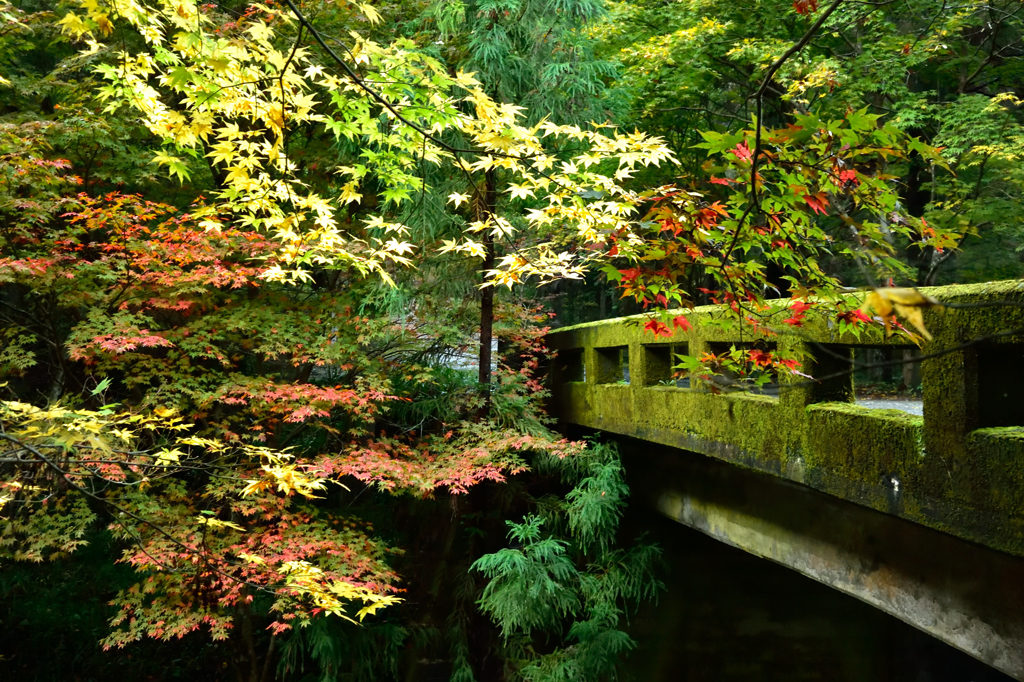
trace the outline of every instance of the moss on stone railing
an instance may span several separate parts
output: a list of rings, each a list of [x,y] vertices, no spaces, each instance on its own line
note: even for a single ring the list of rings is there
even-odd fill
[[[853,402],[853,379],[842,359],[852,348],[906,345],[906,338],[885,338],[879,330],[841,337],[821,321],[811,321],[795,333],[745,338],[708,322],[729,312],[714,305],[685,312],[694,329],[665,338],[644,330],[641,317],[615,319],[554,330],[547,343],[559,352],[552,375],[552,410],[561,422],[681,448],[770,474],[1018,556],[1024,556],[1024,333],[1007,333],[1024,328],[1024,281],[927,288],[921,291],[944,303],[973,306],[960,308],[938,306],[925,311],[925,324],[934,337],[922,346],[923,417],[895,410],[868,409]],[[804,357],[804,372],[817,377],[840,375],[823,381],[784,377],[776,396],[739,392],[713,393],[695,382],[693,387],[677,387],[671,377],[672,353],[699,355],[720,345],[759,338]]]

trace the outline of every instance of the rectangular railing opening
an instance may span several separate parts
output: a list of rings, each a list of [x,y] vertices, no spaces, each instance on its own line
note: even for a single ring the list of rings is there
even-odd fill
[[[628,346],[614,346],[616,347],[595,348],[597,359],[597,369],[596,384],[630,384],[629,358]]]
[[[679,388],[690,388],[690,378],[686,376],[679,376],[680,373],[673,369],[678,363],[677,355],[688,355],[688,344],[684,342],[671,344],[649,344],[644,346],[644,386],[665,386]]]
[[[846,402],[850,403],[855,401],[854,382],[854,347],[846,345],[812,343],[808,343],[810,356],[805,362],[804,371],[812,377],[810,390],[812,403],[831,402]]]
[[[920,351],[916,346],[906,345],[886,346],[853,346],[853,387],[855,402],[859,405],[873,409],[894,409],[916,415],[923,415],[922,386],[919,355]]]
[[[731,357],[746,365],[738,371],[726,365],[710,379],[711,389],[726,392],[742,391],[775,397],[779,396],[779,386],[777,372],[773,370],[760,370],[745,361],[750,351],[759,350],[769,354],[777,350],[777,343],[758,340],[750,342],[711,342],[707,344],[709,352],[719,357]],[[734,348],[739,354],[732,353]]]
[[[586,382],[586,368],[584,360],[584,349],[559,350],[555,363],[556,373],[555,380],[557,384],[577,382]]]
[[[978,346],[976,350],[977,357],[978,421],[979,427],[1024,426],[1024,344],[998,344],[993,343]]]
[[[808,373],[812,375],[811,402],[850,402],[871,409],[894,409],[916,415],[923,414],[922,391],[919,351],[916,347],[907,345],[867,346],[809,343],[811,357],[807,364]]]

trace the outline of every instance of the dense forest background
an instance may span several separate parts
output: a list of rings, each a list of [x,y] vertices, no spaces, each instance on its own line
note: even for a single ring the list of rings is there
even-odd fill
[[[902,255],[916,271],[912,285],[963,283],[1015,278],[1021,275],[1019,204],[1021,197],[1021,62],[1020,8],[1015,5],[939,3],[845,3],[797,57],[786,64],[766,92],[765,118],[768,125],[785,126],[795,113],[812,111],[824,117],[839,117],[865,106],[941,149],[950,170],[917,161],[900,170],[901,200],[908,211],[934,224],[961,230],[960,248],[940,254],[910,250]],[[697,146],[707,130],[728,131],[745,127],[754,113],[752,96],[760,84],[759,74],[787,47],[799,39],[807,25],[787,4],[687,2],[625,2],[608,4],[608,18],[591,29],[599,55],[617,67],[614,88],[607,91],[607,107],[623,121],[664,136],[676,152],[686,175],[697,175],[708,160]],[[565,292],[577,321],[636,311],[594,279],[590,293]],[[855,281],[858,274],[844,270],[843,275]]]
[[[633,645],[623,629],[625,615],[660,591],[658,548],[619,527],[629,492],[614,448],[562,440],[543,412],[546,328],[665,307],[735,300],[733,281],[750,301],[888,283],[912,286],[1017,278],[1023,275],[1024,5],[1017,2],[755,0],[511,0],[360,3],[159,3],[151,25],[141,3],[14,1],[0,4],[0,422],[4,506],[0,544],[0,675],[10,679],[591,680],[611,678]],[[679,188],[670,213],[646,213],[637,230],[653,229],[650,244],[623,261],[630,241],[619,227],[586,238],[536,222],[544,173],[524,181],[512,164],[523,149],[587,168],[617,160],[623,184]],[[266,278],[267,269],[310,244],[254,192],[242,198],[240,178],[317,192],[354,240],[335,260],[304,260],[305,278]],[[478,102],[523,108],[516,142],[452,121],[470,109],[462,100],[444,100],[466,72],[475,74]],[[487,273],[518,273],[549,257],[547,250],[516,260],[538,230],[557,248],[608,255],[598,266],[481,288]],[[215,78],[235,79],[239,93],[271,104],[237,118],[204,103],[228,96]],[[583,133],[607,122],[636,137],[611,152]],[[150,32],[181,30],[175,15],[215,46],[153,41]],[[617,189],[589,178],[567,193],[598,204]],[[435,161],[482,144],[490,161],[470,165]],[[248,95],[243,63],[272,64]],[[334,49],[353,70],[324,85]],[[313,102],[288,120],[285,91]],[[388,106],[398,106],[421,127],[397,123]],[[357,72],[383,96],[356,92]],[[805,237],[771,234],[772,219]],[[707,237],[730,221],[736,238]],[[749,212],[756,240],[739,239]],[[719,275],[736,249],[737,274]],[[653,190],[633,203],[660,202]]]

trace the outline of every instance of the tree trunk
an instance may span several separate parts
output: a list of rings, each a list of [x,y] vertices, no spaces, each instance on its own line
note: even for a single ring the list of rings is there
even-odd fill
[[[256,649],[256,634],[254,630],[253,616],[248,605],[244,604],[236,610],[235,621],[236,627],[231,639],[234,646],[234,660],[237,679],[241,682],[260,682],[266,670],[266,662],[262,661]],[[268,650],[269,656],[273,650]]]
[[[494,286],[488,286],[481,289],[479,367],[479,383],[485,387],[491,383],[491,376],[494,304]],[[485,221],[493,215],[496,207],[495,171],[491,170],[485,174],[485,178],[476,202],[476,220]],[[483,276],[486,279],[486,271],[493,269],[496,257],[496,251],[493,236],[484,231],[484,244],[486,248],[486,254],[482,264]]]
[[[479,383],[484,384],[489,384],[491,380],[492,348],[493,332],[493,317],[494,287],[488,286],[481,290],[481,304],[479,362]],[[483,262],[483,267],[485,271],[493,268],[495,251],[493,238],[487,237],[485,243],[487,254]]]

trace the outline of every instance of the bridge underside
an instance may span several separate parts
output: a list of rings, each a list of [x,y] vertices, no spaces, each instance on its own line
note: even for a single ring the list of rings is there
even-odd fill
[[[653,506],[663,515],[749,553],[773,561],[863,601],[1020,680],[1024,680],[1024,560],[769,475],[747,470],[696,453],[615,435],[622,451],[635,501]]]

